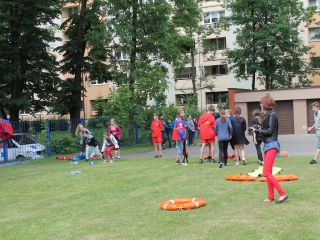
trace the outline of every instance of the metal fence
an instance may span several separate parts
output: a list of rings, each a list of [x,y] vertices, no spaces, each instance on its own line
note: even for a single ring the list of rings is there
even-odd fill
[[[28,121],[11,122],[14,131],[14,135],[13,139],[2,141],[0,139],[0,162],[29,159],[37,159],[47,157],[80,153],[81,152],[80,137],[73,135],[77,125],[81,123],[92,132],[93,136],[97,139],[100,144],[100,149],[103,142],[103,134],[107,129],[106,125],[98,121],[80,119],[82,120],[69,120],[62,119],[58,120]],[[120,145],[123,146],[151,143],[151,134],[150,129],[137,126],[133,126],[130,128],[121,128],[122,133]]]

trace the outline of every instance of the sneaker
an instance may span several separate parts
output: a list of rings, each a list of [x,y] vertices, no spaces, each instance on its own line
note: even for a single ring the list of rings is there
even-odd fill
[[[219,163],[219,168],[223,168],[224,163],[223,165],[223,163]]]
[[[155,154],[154,158],[158,158],[160,156],[156,155]]]
[[[310,162],[310,164],[317,164],[317,161],[314,159],[313,158]]]
[[[259,166],[263,166],[264,164],[264,162],[263,161],[259,161],[258,164]]]
[[[181,163],[178,159],[176,162],[176,165],[181,165]]]
[[[274,200],[275,199],[270,200],[272,199],[266,199],[262,201],[265,202],[273,202]]]
[[[280,204],[288,200],[288,195],[283,195],[285,196],[280,197],[278,201],[275,202],[278,204]]]
[[[113,160],[110,160],[110,164],[114,163],[113,162]]]
[[[203,160],[201,158],[199,161],[199,164],[203,164]]]
[[[240,162],[238,161],[236,161],[236,165],[239,166],[240,164]]]
[[[107,163],[108,161],[109,160],[104,160],[103,163]]]
[[[117,159],[121,159],[121,157],[119,156],[116,157]]]
[[[188,163],[184,162],[180,165],[187,166],[188,166]]]
[[[162,158],[162,155],[159,155],[158,158]]]
[[[244,166],[247,165],[246,160],[242,160],[242,163]]]

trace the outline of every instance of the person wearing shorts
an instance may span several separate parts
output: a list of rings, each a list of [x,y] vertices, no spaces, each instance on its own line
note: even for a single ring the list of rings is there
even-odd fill
[[[215,108],[211,105],[210,105],[207,112],[201,115],[198,122],[198,125],[200,129],[200,136],[202,143],[200,153],[200,158],[199,163],[202,164],[203,162],[203,156],[206,145],[210,146],[209,147],[208,163],[213,163],[215,162],[214,157],[214,150],[215,134],[214,130],[215,124],[216,121],[214,116],[213,115]]]
[[[163,142],[162,135],[162,129],[163,127],[162,122],[163,121],[159,120],[159,115],[156,113],[154,113],[154,119],[152,122],[151,126],[152,138],[152,142],[154,146],[155,154],[154,158],[161,158],[162,156],[162,140]]]
[[[183,152],[184,144],[186,140],[186,126],[184,120],[184,115],[185,113],[183,109],[179,109],[176,115],[175,123],[174,121],[173,129],[172,140],[176,142],[177,150],[177,157],[176,164],[179,165],[188,165],[187,163],[183,163],[182,159],[183,157]]]
[[[317,164],[318,158],[320,154],[320,104],[319,102],[315,102],[311,104],[312,109],[314,113],[314,120],[315,122],[313,126],[308,128],[308,132],[309,132],[313,129],[317,130],[316,131],[317,141],[317,147],[316,152],[314,157],[310,162],[310,164]]]

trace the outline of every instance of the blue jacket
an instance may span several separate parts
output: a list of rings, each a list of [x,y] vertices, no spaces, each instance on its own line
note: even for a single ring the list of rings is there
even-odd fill
[[[183,119],[179,117],[180,118],[176,118],[174,123],[174,127],[173,140],[176,141],[184,141],[186,138],[186,127],[185,123]],[[179,136],[176,136],[177,135]]]
[[[232,136],[233,132],[233,130],[230,119],[228,117],[223,123],[220,118],[216,120],[215,130],[216,134],[218,137],[218,141],[229,141],[231,136]]]

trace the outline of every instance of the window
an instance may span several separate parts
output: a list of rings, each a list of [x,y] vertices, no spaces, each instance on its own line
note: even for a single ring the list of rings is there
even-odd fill
[[[226,38],[224,37],[220,38],[209,39],[209,40],[213,48],[217,50],[222,50],[226,49]]]
[[[206,104],[214,104],[227,103],[228,101],[228,93],[226,92],[208,92],[210,93],[206,93]]]
[[[225,12],[223,11],[218,11],[214,12],[208,12],[204,13],[203,20],[205,24],[209,24],[213,23],[218,22],[220,18],[225,16]]]
[[[104,80],[98,79],[100,80],[90,80],[90,84],[93,85],[99,85],[104,84],[107,82]]]
[[[178,94],[180,95],[176,95],[176,105],[184,105],[188,103],[192,97],[192,94]]]
[[[212,67],[212,75],[223,75],[227,74],[227,66],[225,65],[215,65],[213,66]]]
[[[320,1],[318,0],[309,0],[309,6],[312,7],[317,7],[318,10],[320,7]]]
[[[129,58],[128,54],[123,52],[124,51],[116,51],[115,55],[117,60],[122,60],[120,61],[126,60],[130,59]]]
[[[192,77],[192,68],[187,68],[185,69],[181,72],[175,74],[175,79],[178,80],[184,80],[191,79]],[[196,69],[194,69],[195,73],[196,75]]]
[[[71,16],[75,14],[79,14],[79,7],[71,7],[69,8],[68,9],[68,15]]]
[[[320,28],[309,28],[309,41],[312,42],[316,41],[320,41]]]
[[[313,57],[311,60],[311,64],[312,68],[316,69],[320,69],[320,57]]]

